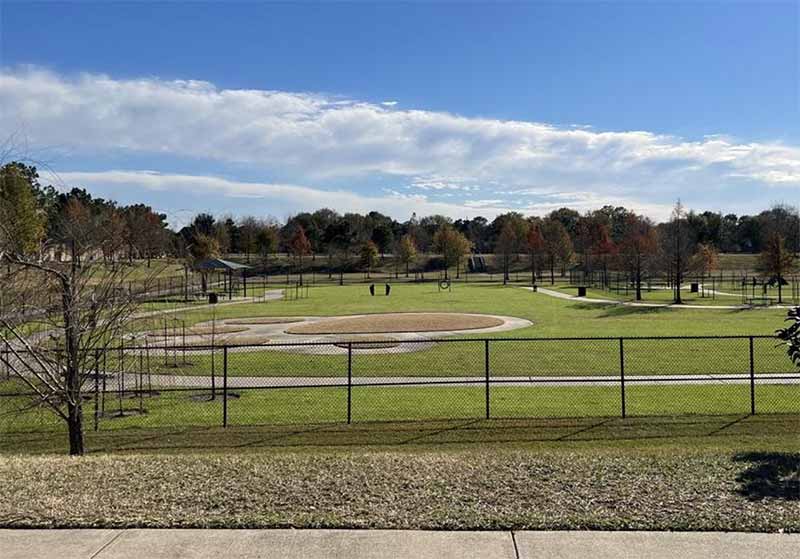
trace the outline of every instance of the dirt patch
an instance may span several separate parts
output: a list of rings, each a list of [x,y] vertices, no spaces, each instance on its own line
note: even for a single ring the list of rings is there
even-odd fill
[[[279,324],[303,322],[305,319],[301,317],[257,317],[255,318],[246,318],[225,320],[225,325],[262,325]]]
[[[336,318],[328,319],[292,327],[286,330],[289,334],[341,334],[386,333],[427,332],[480,329],[500,326],[504,324],[503,320],[492,316],[451,313],[392,313]]]

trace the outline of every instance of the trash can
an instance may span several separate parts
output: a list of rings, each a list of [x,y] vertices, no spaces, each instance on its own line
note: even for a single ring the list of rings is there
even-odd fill
[[[584,286],[579,286],[578,289],[578,297],[585,297],[587,294],[587,288]]]
[[[690,284],[690,292],[693,293],[699,293],[699,284],[700,283],[694,282]]]
[[[217,304],[218,302],[218,297],[217,293],[212,292],[208,294],[208,300],[209,304]]]

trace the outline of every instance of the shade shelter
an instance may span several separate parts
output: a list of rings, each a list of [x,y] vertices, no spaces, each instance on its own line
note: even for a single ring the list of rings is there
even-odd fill
[[[240,274],[243,284],[244,297],[247,296],[246,270],[250,268],[249,266],[242,264],[218,258],[212,258],[199,263],[194,267],[201,272],[208,271],[218,271],[222,272],[225,279],[225,290],[228,294],[229,299],[232,299],[233,293],[233,278],[235,273]]]

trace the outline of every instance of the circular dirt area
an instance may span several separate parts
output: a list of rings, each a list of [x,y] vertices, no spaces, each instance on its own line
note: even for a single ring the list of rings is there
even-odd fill
[[[286,332],[292,334],[356,334],[379,333],[441,332],[491,328],[501,326],[506,322],[502,319],[491,316],[483,315],[452,313],[392,313],[343,317],[322,320],[289,328]]]

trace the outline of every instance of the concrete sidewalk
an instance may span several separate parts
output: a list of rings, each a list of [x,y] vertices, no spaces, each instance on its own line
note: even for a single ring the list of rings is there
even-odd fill
[[[219,558],[234,559],[279,558],[456,559],[479,558],[483,559],[586,558],[613,559],[722,558],[729,559],[763,557],[774,559],[794,559],[800,556],[800,535],[724,533],[614,532],[508,532],[452,532],[373,530],[143,530],[101,530],[0,530],[0,558],[5,559],[46,559]]]

